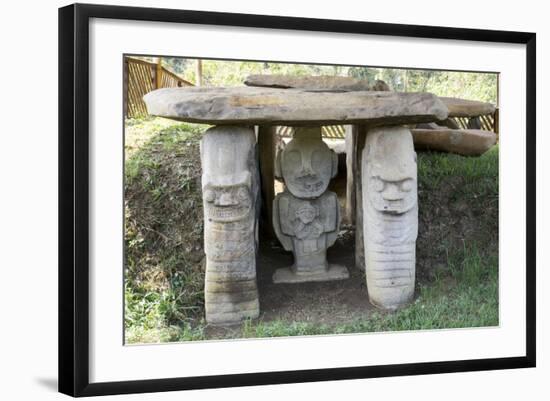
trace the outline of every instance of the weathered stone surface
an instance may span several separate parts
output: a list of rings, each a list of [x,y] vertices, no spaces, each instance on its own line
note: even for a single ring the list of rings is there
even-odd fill
[[[447,97],[438,97],[445,105],[448,109],[448,117],[473,117],[483,115],[493,114],[495,111],[495,107],[493,104],[484,102],[455,98]]]
[[[337,158],[322,140],[320,127],[315,128],[297,128],[293,139],[281,153],[276,162],[286,185],[285,191],[275,197],[273,205],[273,223],[275,232],[285,250],[294,252],[294,263],[291,267],[277,270],[273,277],[274,283],[286,282],[323,281],[348,278],[349,274],[345,268],[328,265],[325,252],[336,240],[340,224],[340,215],[337,194],[326,190],[330,180],[336,173]]]
[[[314,272],[307,274],[297,274],[290,268],[281,268],[276,271],[273,276],[273,282],[277,284],[285,284],[311,282],[315,282],[332,281],[348,279],[349,277],[349,272],[345,266],[329,264],[326,270],[318,272]]]
[[[425,123],[417,124],[415,128],[420,129],[430,130],[434,129],[438,129],[442,127],[436,123],[432,122],[430,123]]]
[[[346,166],[346,199],[344,217],[344,221],[348,224],[353,224],[355,221],[355,212],[356,208],[355,195],[355,181],[357,173],[357,165],[356,163],[357,159],[356,155],[357,135],[357,130],[355,126],[349,125],[345,125],[345,144]]]
[[[437,122],[437,124],[435,125],[446,127],[452,129],[460,129],[460,128],[459,124],[453,119],[449,118],[448,119],[441,121]],[[416,127],[419,128],[421,127]]]
[[[143,97],[149,114],[183,121],[214,124],[275,125],[320,125],[362,123],[367,122],[372,125],[392,125],[434,121],[447,118],[447,108],[434,94],[424,93],[373,92],[365,91],[339,92],[310,91],[297,89],[281,89],[244,87],[224,88],[187,87],[183,88],[166,88],[153,91]]]
[[[350,77],[332,76],[303,76],[281,75],[267,75],[259,74],[248,76],[245,80],[245,85],[255,87],[264,87],[290,89],[289,88],[332,92],[355,91],[390,91],[389,86],[381,80],[372,81]]]
[[[259,158],[259,162],[261,179],[261,195],[262,203],[259,227],[264,237],[274,239],[275,235],[273,230],[272,219],[272,207],[275,194],[274,189],[274,168],[277,143],[282,139],[276,134],[277,126],[257,126],[257,131]]]
[[[411,301],[414,293],[415,273],[415,248],[418,229],[417,176],[416,158],[411,134],[408,129],[400,127],[371,128],[367,133],[365,146],[362,151],[362,188],[363,228],[367,286],[370,303],[384,309],[395,309]]]
[[[352,128],[357,131],[357,139],[355,152],[356,158],[356,171],[357,175],[355,178],[355,200],[356,207],[355,218],[355,267],[365,272],[365,252],[363,229],[363,206],[362,177],[362,159],[363,149],[365,145],[366,135],[368,131],[368,126],[362,125],[356,125]]]
[[[280,170],[280,172],[275,174],[283,177],[286,187],[294,197],[307,199],[317,198],[325,192],[331,179],[337,175],[338,159],[336,153],[328,147],[326,143],[321,140],[321,127],[304,127],[296,130],[294,137],[285,147],[284,151],[279,154],[276,170]]]
[[[479,130],[454,130],[441,127],[436,129],[415,129],[411,130],[413,136],[414,144],[417,149],[435,150],[458,154],[466,156],[477,156],[484,153],[496,144],[497,137],[495,133],[489,131]]]
[[[259,176],[255,149],[256,139],[252,128],[235,127],[214,127],[205,132],[201,142],[202,185],[204,212],[204,241],[206,257],[205,290],[205,309],[207,322],[215,324],[232,324],[247,318],[256,318],[259,314],[259,305],[256,278],[256,250],[257,208],[259,188]]]

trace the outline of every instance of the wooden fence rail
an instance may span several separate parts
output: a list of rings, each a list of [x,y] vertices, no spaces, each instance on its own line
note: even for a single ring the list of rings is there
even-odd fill
[[[494,132],[498,135],[498,116],[499,110],[497,109],[494,114],[482,115],[473,118],[461,117],[452,118],[456,124],[461,129],[481,129]],[[345,130],[343,125],[322,126],[322,138],[339,139],[345,139]],[[293,127],[283,126],[279,126],[276,133],[280,136],[289,138],[293,136],[294,132]]]
[[[125,57],[124,62],[124,109],[125,117],[130,118],[143,117],[147,115],[147,110],[142,98],[145,94],[155,89],[161,88],[193,86],[193,84],[183,79],[164,67],[160,63],[154,63],[130,57]]]

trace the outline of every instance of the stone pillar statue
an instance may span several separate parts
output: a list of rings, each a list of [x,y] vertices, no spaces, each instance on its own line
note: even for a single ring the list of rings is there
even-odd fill
[[[285,190],[276,196],[273,203],[273,220],[274,230],[285,250],[292,251],[294,255],[294,264],[287,268],[278,269],[273,276],[274,283],[288,283],[335,280],[349,278],[349,273],[344,266],[332,265],[327,262],[326,255],[327,248],[334,244],[339,230],[340,220],[339,206],[336,194],[327,190],[330,179],[336,175],[338,162],[336,154],[322,141],[320,127],[295,129],[294,137],[277,157],[275,169],[276,176],[283,177],[285,184]]]
[[[259,194],[259,177],[256,154],[256,139],[253,129],[233,126],[217,126],[206,131],[201,141],[202,185],[204,213],[204,241],[206,257],[205,298],[206,321],[210,323],[221,324],[236,323],[247,318],[255,318],[259,316],[259,304],[256,277],[257,217]]]
[[[364,242],[367,286],[370,301],[373,305],[385,309],[395,309],[411,301],[414,293],[415,277],[415,250],[418,227],[417,174],[416,155],[414,151],[412,135],[408,129],[403,127],[383,127],[371,129],[367,132],[366,142],[362,152],[362,195]]]

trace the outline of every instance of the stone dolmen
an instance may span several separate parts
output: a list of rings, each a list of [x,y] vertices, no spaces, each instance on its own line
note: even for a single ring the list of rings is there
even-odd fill
[[[345,279],[350,275],[345,267],[332,265],[327,261],[326,252],[338,235],[341,215],[335,193],[326,190],[329,182],[336,173],[337,163],[335,155],[321,139],[321,126],[335,124],[350,125],[354,136],[353,169],[356,185],[356,265],[365,267],[369,299],[376,307],[394,309],[410,302],[413,296],[415,279],[415,247],[418,227],[417,170],[412,134],[408,126],[446,120],[450,112],[445,102],[430,93],[390,93],[382,83],[366,86],[350,78],[319,83],[314,79],[307,80],[307,89],[297,87],[301,81],[270,77],[270,87],[200,88],[193,87],[160,89],[148,93],[144,98],[149,114],[184,121],[215,125],[205,132],[201,144],[202,181],[205,222],[206,281],[205,286],[206,321],[216,324],[236,323],[244,319],[258,317],[259,309],[255,259],[259,224],[271,227],[284,248],[294,253],[294,265],[274,272],[273,279],[276,283]],[[295,127],[294,139],[275,158],[275,126]],[[274,198],[273,181],[276,175],[284,180],[285,190]],[[246,82],[259,85],[263,78],[252,77]],[[456,110],[466,105],[453,103]],[[261,192],[261,214],[258,200]]]

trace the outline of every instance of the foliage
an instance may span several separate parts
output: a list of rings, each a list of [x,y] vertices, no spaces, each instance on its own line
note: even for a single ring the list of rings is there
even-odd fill
[[[224,61],[203,59],[202,62],[202,84],[205,86],[240,86],[244,85],[245,78],[249,75],[256,74],[277,74],[303,76],[304,75],[344,75],[347,71],[347,67],[309,64],[300,64],[242,61]],[[186,68],[182,75],[183,78],[191,82],[196,82],[196,59],[191,62],[186,64]]]
[[[199,316],[203,305],[203,287],[204,277],[202,239],[202,200],[200,186],[199,138],[204,126],[183,123],[169,124],[152,135],[149,126],[164,126],[160,118],[141,122],[132,122],[133,126],[142,126],[140,139],[128,138],[131,143],[143,142],[141,148],[128,157],[125,164],[125,310],[125,325],[127,329],[127,340],[131,342],[150,340],[151,336],[143,333],[158,331],[159,340],[166,339],[167,331],[174,324],[178,325],[178,332],[184,329],[189,319]]]
[[[472,100],[486,101],[496,104],[497,100],[497,73],[485,73],[392,68],[326,65],[316,64],[298,64],[265,62],[209,60],[205,59],[202,63],[203,86],[242,86],[246,77],[252,74],[277,74],[301,76],[306,75],[318,75],[349,76],[372,81],[378,79],[385,81],[393,90],[408,92],[427,91],[440,96],[459,97]],[[196,82],[196,59],[184,59],[166,58],[166,63],[185,79],[191,82]]]

